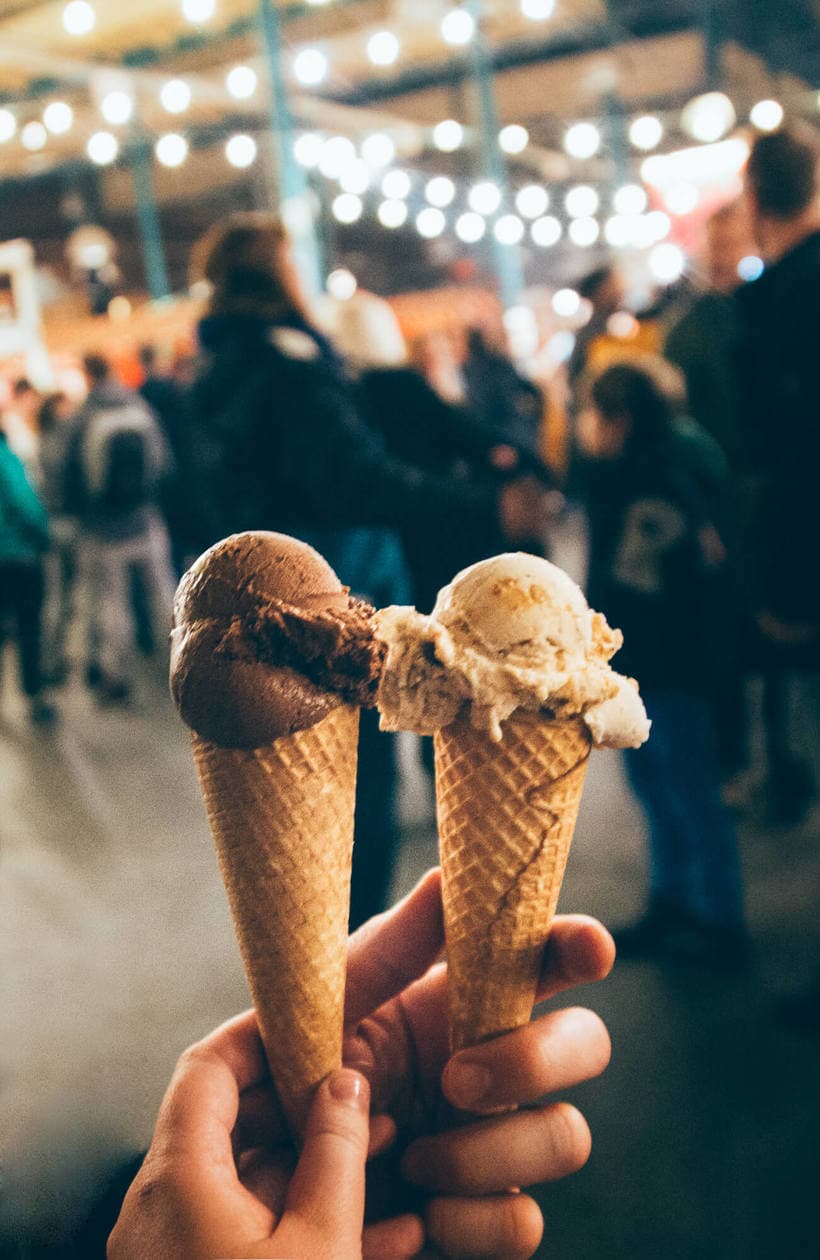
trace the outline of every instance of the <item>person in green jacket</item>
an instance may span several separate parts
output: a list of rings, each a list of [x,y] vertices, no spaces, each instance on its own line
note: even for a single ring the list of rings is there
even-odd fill
[[[22,687],[28,699],[31,721],[40,724],[54,721],[57,715],[54,708],[43,695],[44,682],[41,665],[41,641],[44,592],[43,557],[49,543],[47,514],[28,478],[21,460],[9,448],[4,432],[0,427],[0,643],[7,626],[13,627],[19,659]]]

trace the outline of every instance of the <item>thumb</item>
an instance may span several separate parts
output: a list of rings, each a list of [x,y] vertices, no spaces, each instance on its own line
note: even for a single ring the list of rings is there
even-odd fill
[[[286,1237],[293,1248],[291,1255],[332,1256],[341,1260],[352,1260],[361,1257],[365,1194],[365,1171],[369,1142],[369,1084],[365,1078],[351,1069],[339,1069],[328,1075],[318,1088],[309,1114],[303,1149],[288,1191],[285,1210],[277,1235],[277,1241]]]

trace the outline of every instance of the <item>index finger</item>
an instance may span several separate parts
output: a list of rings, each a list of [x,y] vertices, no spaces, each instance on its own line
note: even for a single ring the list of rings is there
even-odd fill
[[[536,997],[537,1002],[545,1001],[574,986],[594,982],[605,978],[611,970],[615,959],[615,944],[609,932],[597,919],[583,915],[560,915],[554,919],[545,948]]]

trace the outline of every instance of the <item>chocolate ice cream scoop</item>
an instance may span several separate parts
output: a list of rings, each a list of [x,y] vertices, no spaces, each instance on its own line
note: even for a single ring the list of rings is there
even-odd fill
[[[284,535],[262,531],[233,535],[205,552],[182,579],[175,600],[171,656],[171,690],[184,722],[203,738],[226,748],[257,748],[316,724],[339,704],[373,707],[385,649],[372,631],[373,608],[350,595],[326,561],[309,545]]]

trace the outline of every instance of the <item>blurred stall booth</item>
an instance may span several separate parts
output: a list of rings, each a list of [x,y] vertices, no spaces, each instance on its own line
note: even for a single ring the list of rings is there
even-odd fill
[[[0,373],[4,376],[27,376],[38,388],[47,389],[53,385],[53,372],[43,331],[41,309],[33,247],[30,242],[20,239],[0,244]]]

